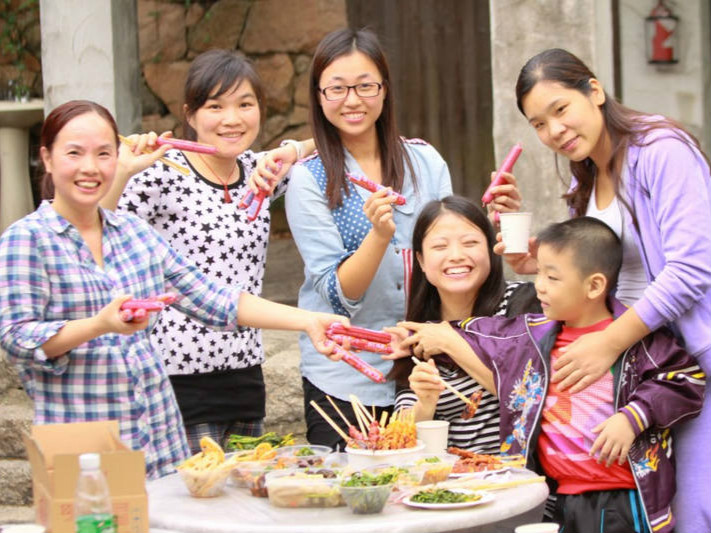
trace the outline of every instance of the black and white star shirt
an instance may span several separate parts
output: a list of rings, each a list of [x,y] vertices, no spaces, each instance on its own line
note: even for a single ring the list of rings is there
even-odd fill
[[[247,221],[247,211],[238,207],[239,201],[248,191],[247,180],[257,161],[264,154],[247,151],[239,156],[240,181],[227,186],[233,202],[224,203],[224,187],[210,181],[195,170],[181,151],[171,150],[165,156],[191,172],[185,175],[159,161],[130,179],[119,202],[118,209],[133,212],[151,224],[177,252],[196,265],[212,280],[233,287],[240,285],[244,291],[257,295],[261,293],[269,235],[270,220],[269,203],[285,192],[288,180],[284,180],[278,185],[274,196],[265,199],[258,217],[253,222]],[[264,363],[261,332],[253,327],[226,332],[212,330],[172,308],[167,308],[160,315],[151,336],[155,349],[160,353],[170,375],[191,375],[246,368]]]

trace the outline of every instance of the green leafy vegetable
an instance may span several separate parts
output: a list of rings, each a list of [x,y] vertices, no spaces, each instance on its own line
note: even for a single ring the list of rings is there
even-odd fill
[[[459,492],[455,492],[447,489],[436,489],[434,490],[422,491],[417,493],[411,497],[411,501],[421,503],[447,504],[448,503],[460,503],[481,500],[481,495],[476,493],[472,494],[468,494]]]
[[[269,432],[259,437],[247,436],[233,434],[229,437],[227,445],[227,450],[246,450],[253,449],[263,442],[267,442],[273,447],[278,447],[290,445],[294,444],[293,434],[290,433],[281,437],[274,432]]]

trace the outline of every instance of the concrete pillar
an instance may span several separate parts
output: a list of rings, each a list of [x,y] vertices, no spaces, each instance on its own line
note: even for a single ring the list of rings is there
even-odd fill
[[[607,75],[611,78],[611,38],[606,42],[599,37],[599,32],[611,32],[603,20],[609,10],[609,0],[561,0],[554,2],[540,2],[536,0],[490,0],[492,55],[492,70],[495,156],[498,166],[514,143],[522,142],[523,152],[514,169],[524,200],[523,210],[533,211],[532,231],[537,231],[549,223],[564,220],[568,216],[561,195],[566,189],[558,178],[554,154],[542,145],[531,127],[516,106],[515,85],[520,69],[528,59],[540,51],[555,47],[564,48],[575,54],[596,71],[605,84]],[[564,178],[568,181],[568,161],[559,157],[558,165]]]
[[[140,130],[141,116],[139,92],[140,69],[138,49],[136,0],[40,0],[40,8],[42,43],[42,59],[45,109],[46,113],[68,100],[77,99],[93,100],[107,107],[114,115],[123,134]]]

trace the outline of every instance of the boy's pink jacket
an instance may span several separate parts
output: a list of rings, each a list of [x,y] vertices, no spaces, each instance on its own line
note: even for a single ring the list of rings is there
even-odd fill
[[[671,426],[698,414],[702,405],[706,377],[695,360],[679,346],[670,331],[663,329],[652,333],[623,353],[614,365],[616,409],[626,415],[637,435],[628,457],[650,527],[656,533],[665,533],[674,530],[674,519],[669,506],[676,490]],[[502,453],[523,454],[529,467],[535,469],[536,457],[535,449],[541,421],[541,415],[550,377],[550,351],[562,324],[540,315],[525,314],[515,318],[488,317],[467,319],[459,324],[461,334],[479,357],[493,372],[500,403]],[[616,300],[611,303],[616,317],[627,309]]]

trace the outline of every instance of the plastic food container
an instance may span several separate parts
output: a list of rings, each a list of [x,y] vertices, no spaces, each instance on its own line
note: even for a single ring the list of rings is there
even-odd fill
[[[417,455],[421,454],[425,447],[424,443],[418,440],[417,445],[411,448],[407,448],[392,450],[369,450],[356,448],[346,447],[346,452],[348,456],[349,465],[355,469],[361,469],[384,464],[395,465],[401,465],[411,463]]]
[[[265,478],[266,474],[272,471],[283,469],[275,459],[269,461],[253,461],[241,463],[236,465],[231,474],[232,481],[235,486],[248,488],[253,496],[260,497],[267,497],[268,493],[265,483]]]
[[[277,470],[267,473],[265,482],[270,504],[279,507],[300,507],[323,508],[340,506],[344,504],[338,486],[340,482],[337,471],[324,468],[320,469],[295,469]]]
[[[178,470],[191,496],[199,498],[205,498],[214,497],[220,495],[223,491],[227,480],[230,475],[231,469],[224,467],[218,467],[207,470],[198,470],[187,468],[183,468]]]
[[[332,453],[333,450],[328,446],[316,445],[295,445],[278,448],[276,450],[276,459],[282,466],[293,468],[304,468],[322,465],[326,456]]]
[[[416,472],[421,472],[421,485],[433,484],[447,480],[458,457],[450,454],[422,454],[415,457],[414,462],[407,466]]]
[[[346,487],[342,485],[339,486],[340,492],[343,499],[354,514],[374,514],[382,511],[395,484],[392,484],[361,487]]]

